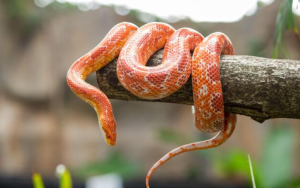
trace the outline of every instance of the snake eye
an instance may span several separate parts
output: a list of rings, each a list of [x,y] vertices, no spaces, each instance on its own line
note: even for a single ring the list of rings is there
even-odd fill
[[[108,133],[106,133],[106,137],[109,138],[111,138],[111,135]]]

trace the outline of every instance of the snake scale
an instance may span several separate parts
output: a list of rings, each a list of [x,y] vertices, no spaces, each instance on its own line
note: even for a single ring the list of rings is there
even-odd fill
[[[176,30],[167,24],[157,22],[149,23],[139,28],[133,24],[126,22],[118,24],[112,28],[106,36],[96,47],[73,63],[67,74],[67,82],[71,90],[79,97],[93,106],[98,116],[99,124],[105,139],[108,145],[114,145],[116,141],[116,125],[111,104],[105,94],[95,87],[85,82],[86,77],[97,70],[101,68],[119,56],[117,64],[117,75],[122,86],[135,95],[142,98],[151,100],[155,99],[159,99],[170,95],[183,86],[191,75],[192,79],[195,117],[195,124],[198,129],[204,132],[219,132],[214,138],[181,146],[169,152],[153,165],[149,171],[146,178],[146,186],[149,188],[149,179],[153,172],[164,163],[173,157],[181,153],[194,150],[206,149],[218,146],[227,140],[233,132],[236,124],[236,115],[224,112],[223,96],[220,78],[220,55],[234,55],[232,44],[227,36],[221,33],[214,33],[205,38],[201,34],[194,30],[189,28],[183,28]],[[145,66],[151,55],[163,47],[164,49],[162,64],[152,67]],[[193,50],[193,57],[190,55]]]

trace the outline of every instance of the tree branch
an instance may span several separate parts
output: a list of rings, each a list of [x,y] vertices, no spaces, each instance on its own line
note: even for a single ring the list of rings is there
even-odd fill
[[[250,56],[221,56],[221,79],[224,96],[225,111],[238,114],[249,116],[258,122],[262,122],[268,119],[275,118],[291,118],[300,119],[300,61],[292,60],[269,59],[265,58]],[[121,86],[116,75],[116,66],[117,58],[105,67],[97,71],[97,80],[101,90],[111,99],[116,99],[130,101],[149,101],[137,97],[130,93]],[[158,100],[153,100],[153,102],[165,102],[192,105],[193,101],[191,78],[189,81],[178,91],[168,97]],[[161,63],[162,55],[163,50],[160,50],[151,57],[147,64],[149,66],[154,66]]]

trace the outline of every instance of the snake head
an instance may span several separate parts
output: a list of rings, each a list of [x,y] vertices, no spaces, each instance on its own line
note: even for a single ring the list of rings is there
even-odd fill
[[[114,117],[112,113],[111,114],[110,116],[101,117],[100,120],[100,127],[102,131],[103,136],[106,142],[109,146],[114,146],[116,142],[116,135],[117,137],[116,130],[116,125]]]

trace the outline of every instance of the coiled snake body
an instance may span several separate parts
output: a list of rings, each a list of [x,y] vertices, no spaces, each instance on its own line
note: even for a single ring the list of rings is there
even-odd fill
[[[93,106],[97,113],[101,129],[107,144],[114,145],[116,140],[116,126],[110,102],[103,92],[84,81],[88,75],[104,66],[119,55],[117,66],[117,75],[120,82],[128,91],[139,97],[147,99],[157,99],[165,97],[173,93],[186,83],[190,75],[192,75],[193,92],[195,113],[195,123],[197,128],[204,132],[215,132],[219,131],[218,135],[209,140],[188,144],[177,148],[171,151],[154,164],[147,174],[146,184],[149,188],[149,180],[152,173],[160,166],[168,160],[181,153],[193,150],[205,149],[215,147],[223,143],[230,137],[234,130],[236,122],[236,115],[224,112],[223,97],[220,78],[220,67],[219,63],[221,54],[234,55],[233,48],[229,39],[223,33],[214,33],[207,37],[203,41],[203,36],[196,31],[188,28],[183,28],[176,31],[169,25],[162,23],[150,23],[145,25],[138,29],[134,24],[124,22],[115,26],[100,43],[95,48],[79,59],[71,66],[67,74],[67,82],[72,91],[78,96]],[[162,64],[154,67],[149,67],[145,66],[150,56],[164,46],[164,51]],[[191,51],[194,51],[192,58]]]

